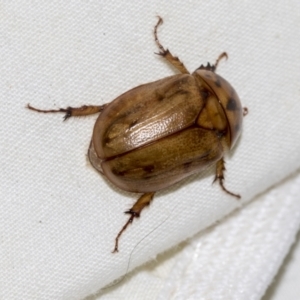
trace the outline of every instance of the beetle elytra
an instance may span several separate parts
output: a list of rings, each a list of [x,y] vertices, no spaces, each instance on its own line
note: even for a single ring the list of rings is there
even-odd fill
[[[149,205],[157,191],[166,188],[192,174],[201,171],[215,163],[216,173],[215,178],[225,192],[237,198],[241,196],[227,190],[224,185],[224,154],[233,147],[241,132],[243,117],[247,112],[246,108],[242,108],[238,95],[230,84],[223,78],[215,73],[220,59],[227,58],[227,53],[222,53],[213,65],[202,65],[191,74],[187,70],[183,63],[168,50],[164,48],[158,39],[157,32],[158,26],[162,24],[162,19],[158,16],[158,21],[154,28],[155,41],[159,49],[159,54],[175,67],[180,73],[154,82],[141,85],[126,92],[107,104],[96,106],[69,107],[65,109],[41,110],[28,105],[29,109],[44,113],[54,113],[61,112],[65,113],[65,120],[71,117],[100,113],[94,127],[92,138],[88,152],[89,159],[94,168],[118,187],[124,190],[142,194],[131,208],[124,213],[131,215],[116,237],[114,251],[118,251],[119,238],[133,220],[139,217],[143,208]]]

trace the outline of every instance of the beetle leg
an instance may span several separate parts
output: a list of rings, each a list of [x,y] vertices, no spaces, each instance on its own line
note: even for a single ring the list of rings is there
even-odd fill
[[[220,54],[215,63],[216,64],[210,65],[212,64],[208,63],[207,66],[205,66],[202,64],[197,70],[203,69],[206,70],[214,72],[216,71],[219,61],[224,58],[228,59],[228,56],[226,52],[224,52]]]
[[[189,72],[184,65],[179,59],[178,57],[173,56],[169,50],[164,48],[160,42],[159,42],[157,34],[157,27],[163,23],[163,19],[162,18],[158,16],[158,21],[154,28],[154,33],[155,41],[160,51],[157,53],[156,54],[160,55],[163,57],[177,69],[182,73],[186,74],[190,74]]]
[[[224,182],[224,171],[226,170],[225,167],[225,162],[223,158],[217,162],[216,169],[216,175],[214,181],[218,180],[221,187],[224,191],[230,195],[235,197],[239,199],[242,197],[238,194],[233,193],[227,190],[224,185],[223,180]]]
[[[214,71],[216,70],[220,60],[224,58],[227,60],[228,58],[228,56],[226,52],[224,52],[220,54],[215,63],[212,67],[213,67],[213,71]]]
[[[32,107],[30,104],[27,104],[27,108],[34,111],[44,113],[54,113],[61,112],[65,113],[64,120],[64,121],[71,117],[81,116],[85,116],[101,112],[104,108],[106,104],[100,106],[86,105],[82,105],[84,106],[73,108],[75,107],[68,107],[65,109],[62,108],[58,109],[43,110]]]
[[[122,228],[118,234],[115,240],[115,247],[112,253],[118,252],[118,245],[119,239],[123,232],[125,231],[129,224],[130,224],[133,222],[134,218],[138,218],[139,217],[141,212],[143,209],[144,208],[149,205],[152,200],[155,193],[156,192],[152,192],[150,193],[146,193],[141,196],[135,203],[130,210],[129,210],[124,213],[129,214],[130,214],[130,216],[128,220]]]

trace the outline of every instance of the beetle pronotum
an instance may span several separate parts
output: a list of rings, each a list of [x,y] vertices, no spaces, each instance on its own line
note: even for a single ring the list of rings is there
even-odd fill
[[[168,187],[173,184],[194,173],[216,164],[216,173],[215,178],[225,192],[237,198],[241,196],[227,190],[224,185],[224,153],[233,147],[241,132],[243,116],[247,113],[247,108],[242,108],[238,95],[230,84],[215,72],[221,58],[228,58],[225,52],[221,54],[213,65],[202,65],[191,74],[180,60],[163,47],[158,38],[157,33],[157,27],[163,23],[162,18],[158,17],[158,21],[154,28],[155,41],[159,49],[159,55],[163,57],[181,73],[154,82],[141,85],[126,92],[108,104],[92,106],[84,106],[76,108],[70,107],[63,109],[41,110],[28,105],[29,109],[44,113],[54,113],[61,112],[65,113],[64,120],[73,117],[100,113],[94,127],[93,134],[88,153],[91,164],[104,176],[121,189],[136,193],[143,193],[131,208],[124,213],[131,215],[116,237],[114,251],[118,251],[119,238],[133,220],[139,217],[143,208],[149,205],[157,191]]]

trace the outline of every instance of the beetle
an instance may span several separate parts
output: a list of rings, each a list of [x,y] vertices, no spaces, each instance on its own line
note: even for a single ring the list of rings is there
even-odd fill
[[[157,54],[163,57],[181,73],[136,87],[124,93],[111,102],[103,105],[95,106],[91,105],[74,108],[43,110],[27,105],[30,110],[45,113],[54,113],[61,112],[65,113],[64,120],[73,117],[100,113],[94,126],[92,138],[88,152],[89,159],[93,167],[119,188],[130,192],[142,194],[130,209],[124,213],[131,215],[116,237],[113,252],[117,252],[120,237],[133,220],[139,217],[142,210],[149,205],[157,191],[164,189],[192,174],[204,170],[215,163],[216,171],[214,182],[218,181],[223,191],[237,198],[241,196],[226,189],[224,185],[224,173],[225,169],[224,154],[232,149],[241,133],[243,117],[247,112],[247,108],[242,108],[240,100],[234,88],[223,78],[215,73],[219,62],[223,58],[228,58],[224,51],[213,64],[202,65],[191,74],[180,60],[163,47],[158,38],[157,29],[163,22],[162,18],[158,16],[158,21],[154,28],[154,38],[159,50]]]

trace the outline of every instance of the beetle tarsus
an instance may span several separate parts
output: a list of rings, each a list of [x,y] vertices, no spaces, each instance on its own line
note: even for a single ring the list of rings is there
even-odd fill
[[[130,216],[128,220],[119,232],[115,239],[115,246],[113,251],[111,252],[113,253],[118,252],[118,248],[119,240],[121,236],[128,226],[130,224],[133,222],[134,218],[138,218],[139,217],[141,212],[143,209],[144,208],[149,205],[152,200],[155,193],[156,192],[149,192],[151,193],[146,193],[144,194],[140,197],[139,198],[132,207],[132,208],[124,213],[129,214],[130,214]]]
[[[178,57],[172,55],[170,51],[167,49],[165,49],[159,41],[157,34],[157,28],[163,23],[163,19],[159,16],[158,17],[158,21],[154,28],[154,35],[155,41],[160,51],[158,52],[160,53],[155,53],[165,58],[170,63],[178,70],[182,73],[185,74],[190,74],[189,72],[184,65],[179,59]]]
[[[65,121],[71,117],[72,116],[71,107],[68,107],[66,110],[65,116],[63,117],[63,121]]]
[[[246,116],[248,113],[248,108],[247,107],[243,107],[243,116]]]
[[[242,197],[238,194],[234,194],[236,193],[231,192],[225,188],[224,183],[224,177],[222,178],[216,176],[214,180],[214,183],[217,179],[218,180],[221,187],[223,191],[224,191],[228,194],[239,199]]]
[[[164,50],[166,49],[164,49],[159,52],[154,52],[154,54],[164,57],[166,57],[168,53],[169,55],[170,53],[168,49]]]
[[[98,106],[92,105],[84,105],[80,107],[68,107],[65,109],[61,108],[57,109],[43,110],[33,107],[29,104],[27,104],[27,108],[34,111],[42,113],[65,113],[64,120],[65,121],[71,117],[81,116],[85,116],[98,113],[102,111],[105,108],[106,104]]]
[[[214,180],[213,183],[217,181],[217,179],[220,185],[223,190],[224,191],[228,194],[239,199],[242,197],[238,194],[234,194],[236,193],[231,192],[225,188],[224,183],[224,171],[226,170],[225,167],[225,162],[222,157],[222,159],[217,162],[216,169],[216,175]]]
[[[113,251],[111,252],[114,253],[118,252],[118,245],[119,239],[122,234],[126,229],[128,226],[128,225],[132,223],[135,216],[134,213],[131,213],[131,215],[127,222],[125,224],[122,228],[121,231],[120,231],[115,239],[115,246]],[[128,213],[130,212],[126,212],[124,213]]]
[[[134,217],[138,217],[137,218],[140,216],[140,212],[136,212],[131,209],[127,211],[125,211],[125,214],[129,214]]]

